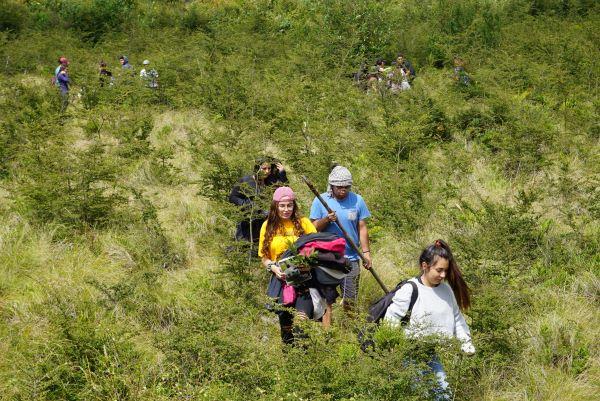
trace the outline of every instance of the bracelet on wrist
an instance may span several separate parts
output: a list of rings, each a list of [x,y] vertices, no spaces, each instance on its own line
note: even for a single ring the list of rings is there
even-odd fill
[[[370,250],[365,250],[367,251],[362,251],[363,255],[365,253],[370,253]]]

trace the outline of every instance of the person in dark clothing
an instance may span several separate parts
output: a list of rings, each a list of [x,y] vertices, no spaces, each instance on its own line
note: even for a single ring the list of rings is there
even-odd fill
[[[99,76],[100,86],[103,87],[108,84],[109,85],[113,85],[113,77],[111,72],[107,68],[107,64],[103,61],[100,62]]]
[[[61,111],[65,111],[68,105],[69,89],[70,79],[68,75],[67,66],[61,64],[60,70],[56,78],[60,89],[62,102]]]
[[[359,68],[356,72],[352,74],[355,83],[363,89],[367,89],[366,86],[366,81],[368,78],[369,74],[369,70],[368,66],[364,63],[362,63]]]
[[[386,89],[390,87],[391,81],[390,83],[391,74],[393,70],[391,66],[387,66],[385,59],[378,59],[373,67],[371,67],[367,76],[367,85],[368,91],[373,91],[378,92],[382,90]]]
[[[235,236],[236,240],[243,240],[251,242],[258,242],[260,229],[267,215],[267,211],[255,208],[255,200],[267,186],[278,184],[284,184],[288,182],[286,172],[281,162],[264,159],[258,159],[254,167],[254,174],[245,176],[240,179],[239,183],[234,186],[229,197],[229,202],[241,207],[245,215],[243,220],[238,223]]]
[[[375,65],[371,67],[367,76],[368,84],[369,88],[376,87],[377,83],[383,80],[387,72],[387,68],[385,64],[385,60],[381,59],[378,59],[375,64]]]
[[[397,57],[396,62],[397,68],[404,68],[408,73],[408,81],[412,81],[416,75],[413,67],[410,61],[406,59],[403,53],[399,53]]]
[[[123,55],[122,54],[119,58],[119,61],[121,65],[123,70],[133,70],[133,66],[129,63],[129,61],[127,57]]]
[[[459,56],[455,56],[453,61],[454,65],[452,79],[456,81],[459,86],[469,86],[471,82],[470,76],[466,72],[464,67],[465,63]]]
[[[119,58],[119,62],[121,65],[121,73],[119,74],[121,78],[122,79],[126,82],[132,82],[130,78],[135,77],[136,74],[133,66],[130,64],[127,56],[121,55]]]

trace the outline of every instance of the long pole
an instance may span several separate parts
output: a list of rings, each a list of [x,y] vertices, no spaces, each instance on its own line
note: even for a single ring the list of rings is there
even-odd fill
[[[346,240],[350,245],[357,253],[361,259],[364,264],[367,260],[361,250],[349,235],[342,225],[336,219],[335,223],[342,233]],[[332,213],[333,211],[321,196],[312,183],[308,180],[306,176],[301,176],[302,179],[329,213]],[[377,274],[371,266],[368,270],[369,270],[377,282],[384,291],[385,293],[389,293],[388,289]]]

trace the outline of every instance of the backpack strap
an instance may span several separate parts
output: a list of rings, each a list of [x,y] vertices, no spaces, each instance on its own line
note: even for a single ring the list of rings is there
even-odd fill
[[[405,285],[406,284],[410,284],[412,286],[412,290],[411,297],[408,309],[406,313],[402,318],[401,321],[401,325],[407,325],[410,320],[412,310],[415,304],[418,297],[418,288],[416,284],[412,281],[406,281]]]

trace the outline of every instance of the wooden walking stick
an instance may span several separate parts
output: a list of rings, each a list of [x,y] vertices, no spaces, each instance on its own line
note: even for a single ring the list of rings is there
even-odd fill
[[[364,255],[357,245],[348,234],[341,224],[336,219],[335,223],[342,233],[346,240],[350,245],[357,253],[361,259],[364,264],[366,260]],[[321,196],[312,183],[308,180],[306,176],[301,176],[302,179],[329,213],[332,213],[333,211]],[[377,274],[371,266],[368,270],[369,270],[377,282],[384,291],[385,293],[389,293],[388,289]]]

